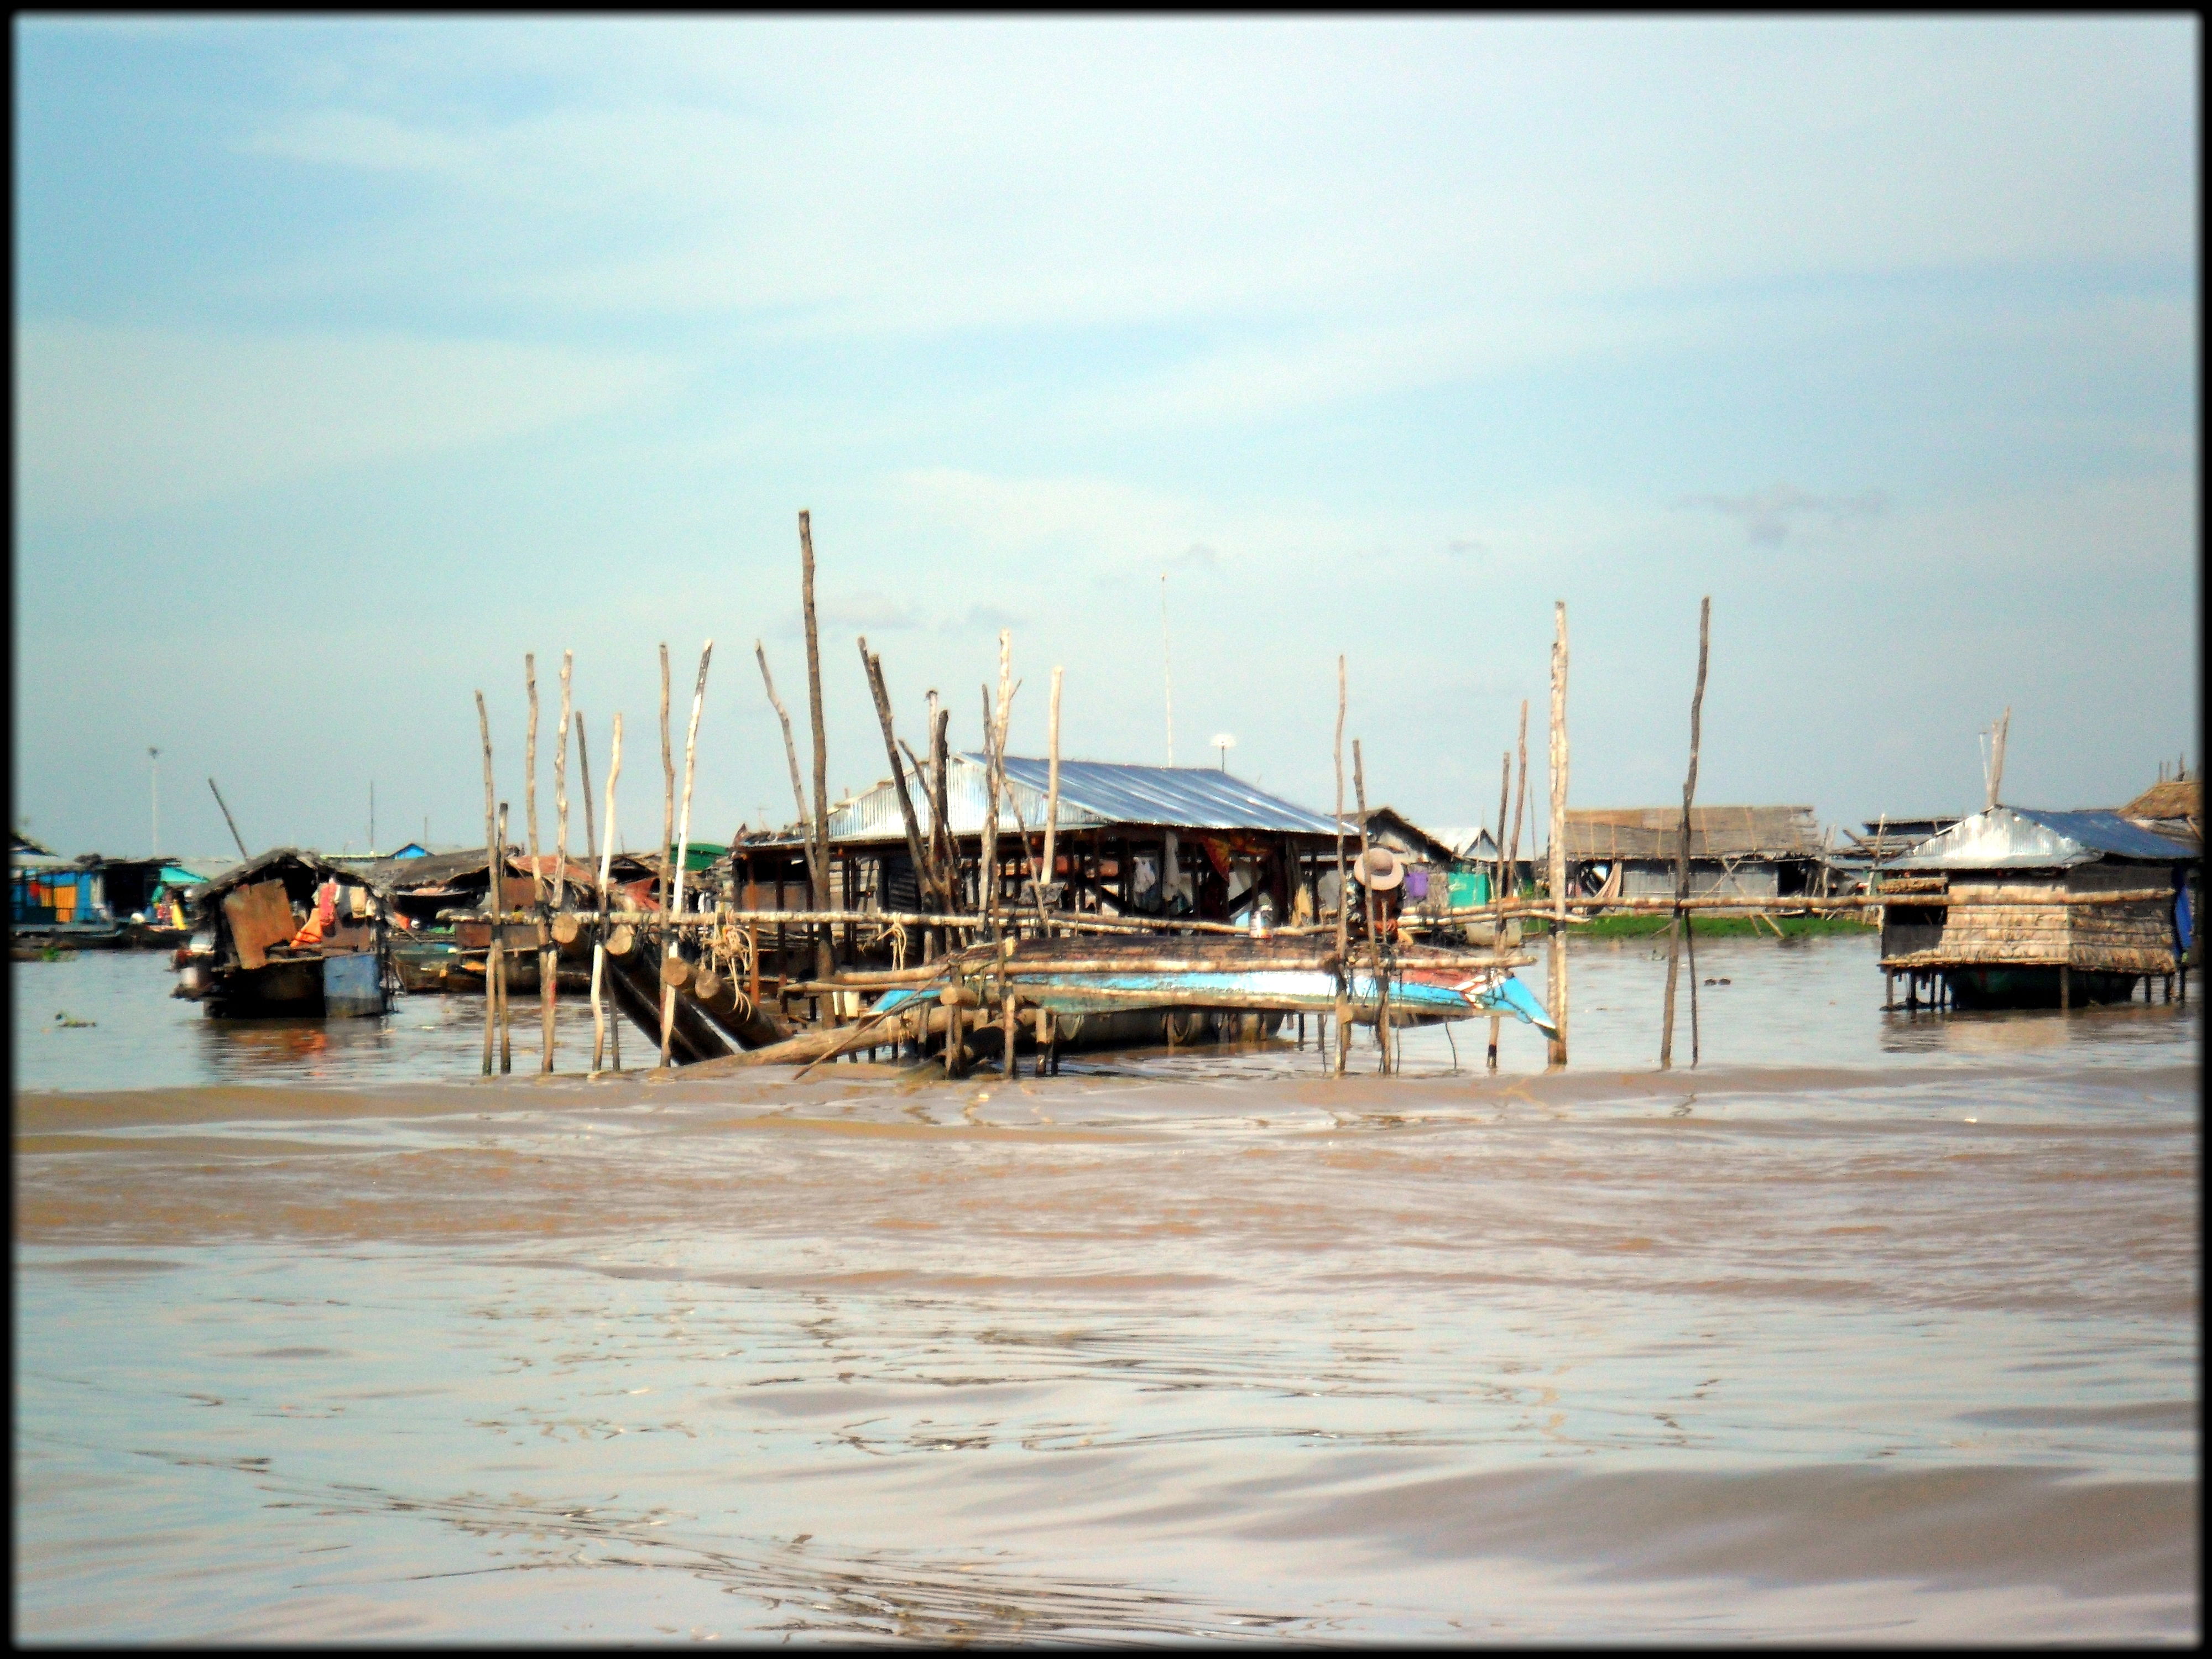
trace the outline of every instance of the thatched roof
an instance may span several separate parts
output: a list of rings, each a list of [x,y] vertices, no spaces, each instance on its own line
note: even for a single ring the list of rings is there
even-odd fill
[[[1824,851],[1814,810],[1810,805],[1692,807],[1689,857],[1694,860],[1759,858],[1780,859],[1819,859]],[[1569,860],[1669,860],[1677,857],[1682,813],[1680,806],[1639,809],[1571,809],[1566,812],[1563,847]]]
[[[2118,810],[2119,816],[2131,820],[2146,821],[2196,820],[2201,817],[2201,779],[2186,778],[2160,781]]]

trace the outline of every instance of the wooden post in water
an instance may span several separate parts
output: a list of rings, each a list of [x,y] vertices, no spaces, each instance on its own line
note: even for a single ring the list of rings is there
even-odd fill
[[[609,908],[609,880],[616,835],[616,791],[621,766],[622,718],[618,711],[612,720],[611,769],[606,785],[605,813],[609,831],[602,851],[599,854],[598,907],[603,916]],[[606,952],[605,924],[602,921],[595,931],[592,986],[594,1026],[593,1073],[601,1071],[606,1034],[602,986]],[[616,1063],[619,1069],[618,1047]]]
[[[674,946],[675,933],[670,924],[671,856],[674,836],[675,777],[670,719],[671,671],[667,644],[664,641],[659,644],[660,688],[659,708],[659,736],[664,772],[664,825],[657,860],[659,868],[657,887],[659,913],[659,948],[664,965]],[[670,1064],[673,1014],[672,995],[664,985],[659,1065],[665,1070]]]
[[[762,641],[757,639],[756,652],[769,699],[779,719],[783,738],[809,883],[811,904],[817,910],[827,906],[827,876],[820,860],[816,841],[807,828],[809,814],[789,714],[776,692]],[[781,963],[786,950],[782,923],[778,924],[776,945],[780,972],[785,971]],[[781,879],[779,875],[778,908],[782,908]]]
[[[494,921],[487,969],[488,989],[495,1000],[499,1032],[500,1072],[504,1075],[512,1072],[512,1030],[504,948],[500,938],[503,922]],[[498,849],[493,885],[498,896],[495,902],[495,914],[503,913],[506,908],[504,866],[504,850],[508,837],[507,804],[501,801],[498,806],[495,844]]]
[[[1048,799],[1043,836],[1044,881],[1049,883],[1056,881],[1056,859],[1055,846],[1057,809],[1060,784],[1060,713],[1063,669],[1056,665],[1051,673],[1048,738]]]
[[[1352,744],[1356,796],[1360,825],[1360,856],[1358,866],[1363,876],[1364,913],[1377,997],[1376,1027],[1380,1053],[1379,1072],[1389,1075],[1393,1069],[1387,974],[1382,957],[1377,902],[1365,878],[1370,873],[1368,860],[1370,848],[1360,742],[1356,738]]]
[[[1493,925],[1493,952],[1504,954],[1504,920],[1503,908],[1505,878],[1505,838],[1507,831],[1507,814],[1510,799],[1512,756],[1510,749],[1502,755],[1500,806],[1493,846],[1492,900],[1498,908],[1498,919]],[[1490,1018],[1486,1057],[1486,1069],[1494,1072],[1498,1068],[1502,1018],[1494,1014]]]
[[[682,811],[675,853],[669,931],[664,948],[664,969],[677,949],[680,935],[672,924],[682,910],[684,879],[688,855],[689,818],[695,777],[696,744],[714,641],[708,640],[702,648],[685,748]],[[668,1066],[678,988],[664,981],[661,1041],[661,1066]]]
[[[999,689],[990,739],[992,835],[995,849],[997,810],[1000,800],[1010,794],[1004,766],[1005,747],[1012,690],[1011,671],[1011,630],[1000,629]],[[1001,997],[1002,1074],[1010,1079],[1015,1075],[1017,1027],[1015,994],[1005,964],[1006,945],[1000,944],[1000,983]],[[998,894],[997,868],[994,858],[992,872],[994,942],[1000,943],[1001,929],[996,925]],[[1018,916],[1014,922],[1013,935],[1018,937]],[[1027,840],[1025,832],[1022,838],[1026,862]]]
[[[1346,708],[1346,658],[1339,654],[1339,702],[1334,750],[1335,787],[1335,863],[1339,881],[1335,936],[1338,985],[1334,1009],[1336,1036],[1334,1075],[1343,1076],[1346,1060],[1350,965],[1348,960],[1348,884],[1345,858],[1344,811],[1343,735]]]
[[[1709,636],[1710,595],[1701,601],[1698,666],[1692,708],[1689,762],[1684,792],[1675,871],[1676,906],[1671,923],[1659,1063],[1661,1070],[1671,1069],[1677,981],[1683,938],[1689,923],[1681,902],[1689,896],[1688,866],[1692,809],[1698,763],[1702,696],[1707,676]],[[1692,991],[1695,996],[1694,973]]]
[[[494,961],[499,951],[499,923],[497,919],[503,900],[492,747],[483,695],[479,690],[476,694],[483,745],[486,823],[488,883],[485,906],[490,928],[487,948],[485,989],[486,1006],[482,1075],[492,1075],[497,1013]]]
[[[1569,755],[1565,714],[1569,644],[1565,601],[1555,602],[1555,637],[1552,655],[1552,694],[1550,730],[1551,836],[1548,865],[1554,911],[1551,927],[1548,956],[1548,1007],[1557,1034],[1547,1042],[1547,1066],[1564,1066],[1568,1060],[1568,975],[1566,957],[1565,890],[1566,874],[1565,837]]]
[[[551,908],[556,919],[565,907],[565,873],[568,811],[566,775],[572,708],[573,652],[565,652],[561,671],[562,697],[555,767],[556,844]],[[555,1068],[559,939],[554,939],[556,948],[549,953],[543,991],[543,1046],[542,1072],[550,1073]]]
[[[537,804],[536,772],[538,702],[534,670],[534,653],[525,653],[528,714],[526,750],[526,809],[534,908],[536,911],[544,1055],[540,1071],[550,1071],[553,1017],[554,951],[546,908],[547,887],[543,871]]]
[[[828,885],[830,867],[827,825],[826,743],[815,596],[815,564],[809,511],[802,510],[798,514],[802,556],[802,600],[808,672],[812,746],[813,817],[812,839],[816,851],[814,863],[821,886],[816,898],[816,908],[823,911],[832,908]],[[812,930],[816,942],[816,977],[827,981],[834,971],[830,927],[817,924]]]
[[[895,736],[891,708],[878,656],[869,652],[865,636],[859,636],[859,647],[881,726],[915,878],[918,902],[925,910],[928,906],[928,895],[933,886],[924,857],[919,821],[908,786],[906,767],[900,757]]]

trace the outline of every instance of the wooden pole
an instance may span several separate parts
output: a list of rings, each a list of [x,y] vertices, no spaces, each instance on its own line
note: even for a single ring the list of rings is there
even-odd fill
[[[1993,750],[1988,805],[1991,810],[2000,804],[2000,794],[2011,709],[2008,706],[2000,720],[1996,722],[1993,736]]]
[[[810,514],[804,509],[798,514],[802,556],[802,597],[808,673],[812,745],[813,840],[816,849],[815,865],[823,886],[816,901],[817,908],[830,908],[829,891],[830,859],[827,820],[827,756],[815,594],[815,561],[811,542]],[[817,977],[827,978],[833,970],[830,932],[824,927],[815,931]]]
[[[1564,601],[1555,602],[1555,634],[1551,665],[1550,772],[1551,791],[1549,876],[1554,909],[1548,950],[1548,1008],[1556,1029],[1547,1045],[1549,1066],[1565,1066],[1568,1057],[1567,966],[1565,953],[1565,905],[1566,872],[1565,838],[1569,756],[1565,720],[1568,653],[1566,610]]]
[[[611,769],[606,785],[605,809],[608,833],[604,849],[599,854],[598,897],[601,913],[608,910],[611,860],[616,837],[616,789],[621,767],[622,741],[622,717],[618,711],[612,719]],[[594,1032],[592,1072],[600,1072],[607,1033],[602,991],[603,973],[606,955],[605,927],[602,925],[595,928],[592,988]],[[579,726],[580,752],[581,745],[581,730]],[[618,1046],[616,1064],[619,1068]]]
[[[966,908],[957,840],[951,830],[949,805],[949,707],[940,706],[934,690],[931,694],[933,720],[930,737],[934,826],[939,841],[939,878],[951,901],[948,908],[956,915]],[[940,947],[951,950],[952,935],[949,927],[940,936]]]
[[[242,861],[250,861],[251,856],[238,830],[234,821],[213,777],[210,776],[208,781],[240,854]]]
[[[696,735],[702,714],[713,642],[708,639],[702,648],[685,748],[682,811],[675,853],[671,915],[682,913],[684,880],[688,856],[689,821],[695,775]],[[668,1066],[675,1012],[676,986],[663,984],[661,1066]],[[663,950],[664,964],[672,959],[678,941],[672,933]]]
[[[995,775],[991,793],[994,839],[999,800],[1010,794],[1004,767],[1005,748],[1012,689],[1011,670],[1011,630],[1002,629],[1000,635],[1000,665],[999,690],[991,742],[991,763]],[[1000,976],[1002,1004],[1003,1075],[1010,1079],[1015,1074],[1017,1023],[1014,992],[1004,969],[1002,952]],[[993,903],[996,915],[997,884],[995,863],[993,872]],[[1025,863],[1028,851],[1026,833],[1022,836]],[[994,928],[994,941],[1000,936]]]
[[[512,1036],[505,954],[500,938],[500,923],[493,924],[486,980],[497,1006],[501,1074],[512,1073]],[[508,836],[507,803],[501,802],[498,808],[495,844],[499,853],[495,860],[494,890],[501,893],[501,903],[504,905],[504,851]]]
[[[568,811],[566,775],[572,708],[573,652],[564,652],[560,678],[562,694],[555,765],[556,845],[551,908],[556,917],[565,908],[565,873]],[[558,948],[544,951],[541,988],[543,1033],[542,1073],[555,1071],[558,976]]]
[[[1503,909],[1506,866],[1507,814],[1510,799],[1512,754],[1510,749],[1502,755],[1500,805],[1493,845],[1492,899],[1499,910],[1499,919],[1493,926],[1492,951],[1502,952],[1503,949]],[[1486,1067],[1492,1072],[1498,1068],[1502,1018],[1494,1014],[1489,1021]]]
[[[1685,932],[1689,923],[1680,902],[1689,897],[1689,852],[1692,811],[1698,762],[1702,696],[1707,676],[1709,639],[1710,595],[1701,601],[1698,666],[1691,714],[1690,758],[1684,791],[1675,868],[1676,910],[1670,924],[1667,981],[1664,994],[1660,1069],[1670,1069],[1679,968]]]
[[[905,764],[901,758],[894,732],[891,707],[883,675],[879,656],[869,653],[865,636],[859,637],[859,648],[878,717],[905,831],[909,856],[915,876],[918,896],[927,908],[927,894],[934,886],[924,857],[918,817],[908,790]]]
[[[1048,882],[1056,881],[1055,836],[1060,783],[1060,714],[1063,669],[1056,665],[1052,672],[1050,687],[1048,741],[1048,799],[1043,844],[1044,879]]]
[[[1358,867],[1361,873],[1367,938],[1377,993],[1376,1030],[1381,1058],[1378,1069],[1386,1075],[1393,1070],[1387,973],[1383,963],[1376,898],[1367,881],[1370,846],[1360,742],[1355,738],[1352,744],[1355,787],[1360,828],[1360,857]]]
[[[1338,984],[1334,1011],[1336,1037],[1334,1074],[1340,1078],[1345,1073],[1348,1042],[1348,885],[1345,859],[1343,740],[1346,707],[1346,658],[1339,655],[1339,702],[1334,748],[1335,786],[1335,863],[1339,881],[1335,933]]]
[[[667,862],[674,830],[674,767],[670,722],[671,667],[667,645],[664,641],[659,647],[660,675],[659,731],[664,773],[664,826],[656,860],[659,869],[656,888],[657,901],[664,914],[667,911],[670,874]]]
[[[547,885],[543,871],[537,804],[537,744],[539,708],[534,668],[534,653],[525,653],[528,715],[526,751],[526,808],[534,905],[538,914],[537,933],[539,973],[543,1058],[540,1071],[550,1071],[556,958],[546,909]]]
[[[586,737],[585,716],[580,708],[575,713],[575,737],[580,775],[581,792],[586,824],[587,849],[586,866],[599,862],[599,850]]]
[[[483,744],[488,881],[485,900],[485,915],[490,919],[486,968],[486,1007],[482,1075],[492,1075],[496,1015],[496,978],[492,967],[499,951],[499,924],[495,919],[504,908],[504,895],[501,889],[501,860],[500,857],[492,746],[483,694],[479,690],[475,694]]]

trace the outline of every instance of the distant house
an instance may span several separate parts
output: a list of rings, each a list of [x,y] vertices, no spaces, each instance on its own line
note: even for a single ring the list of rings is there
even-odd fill
[[[1818,891],[1826,850],[1810,805],[1774,806],[1700,806],[1691,809],[1688,858],[1689,890],[1693,896],[1733,897],[1755,902]],[[1680,806],[1640,809],[1569,809],[1562,840],[1571,891],[1610,899],[1673,897],[1682,817]]]
[[[1405,904],[1413,910],[1462,908],[1491,902],[1492,872],[1498,855],[1492,837],[1482,828],[1424,829],[1386,805],[1370,809],[1365,823],[1370,842],[1389,848],[1405,867]]]
[[[1880,963],[1887,974],[1908,975],[1909,1004],[1941,988],[1959,1006],[2056,1006],[2124,1000],[2144,979],[2174,975],[2185,964],[2193,939],[2192,902],[2187,889],[2199,860],[2197,850],[2151,833],[2111,811],[2055,811],[1999,805],[1961,820],[1884,866],[1881,892],[1899,901],[1884,906]],[[2059,895],[2153,891],[2157,896],[2087,906],[2049,902]]]
[[[2116,811],[2121,817],[2163,837],[2201,852],[2201,779],[2185,775],[2158,782]]]
[[[1314,883],[1338,833],[1334,820],[1260,790],[1218,768],[1173,768],[1070,760],[1061,762],[1055,829],[1055,868],[1044,878],[1064,905],[1075,909],[1240,921],[1264,900],[1279,921],[1312,912]],[[1032,854],[1040,854],[1049,783],[1048,760],[1008,756],[997,824],[999,867],[994,873],[981,868],[981,841],[988,811],[985,768],[980,755],[948,756],[945,830],[957,856],[960,909],[969,915],[994,875],[1002,902],[1019,902],[1027,876],[1020,832],[1027,830]],[[887,779],[829,813],[832,903],[851,908],[913,912],[921,906],[896,787]],[[746,909],[799,908],[809,902],[802,841],[793,828],[743,840],[722,866],[734,902]],[[932,828],[927,790],[909,769],[908,790],[925,836]]]

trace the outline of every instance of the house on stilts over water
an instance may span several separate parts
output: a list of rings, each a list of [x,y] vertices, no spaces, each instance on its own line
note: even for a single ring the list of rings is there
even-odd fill
[[[2055,811],[1998,805],[1961,820],[1881,866],[1882,924],[1880,957],[1894,1004],[1898,977],[1905,980],[1905,1006],[2052,1007],[2124,1000],[2157,982],[2186,995],[2185,971],[2196,961],[2193,917],[2198,852],[2106,811]]]

